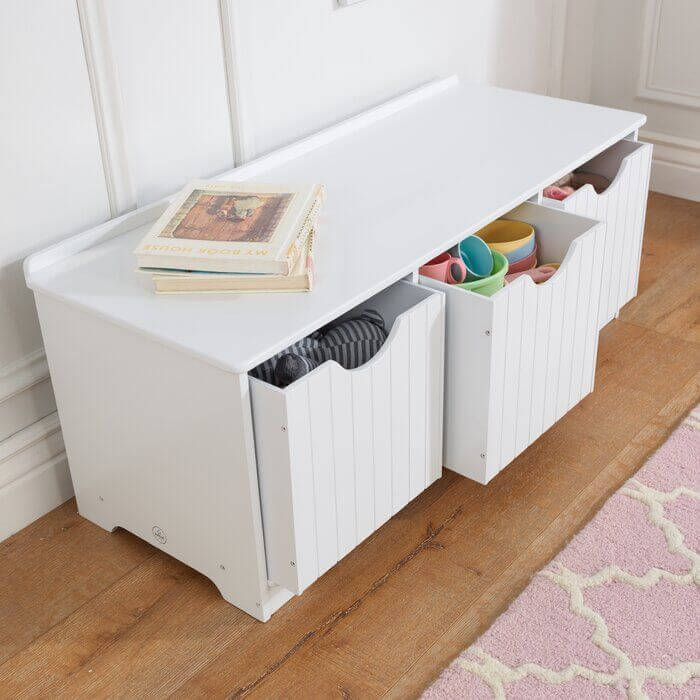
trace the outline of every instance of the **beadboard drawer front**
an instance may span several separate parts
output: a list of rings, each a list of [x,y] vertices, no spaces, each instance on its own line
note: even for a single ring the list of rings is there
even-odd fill
[[[444,466],[472,479],[485,484],[586,395],[592,390],[598,339],[598,310],[603,254],[603,225],[596,221],[526,202],[504,217],[528,222],[536,228],[540,261],[562,263],[556,274],[543,284],[535,285],[529,277],[523,275],[491,297],[484,296],[423,277],[421,283],[444,292],[446,297],[445,433]]]
[[[568,212],[592,218],[606,223],[605,246],[599,322],[601,327],[609,322],[627,302],[636,296],[637,292],[652,153],[652,145],[636,141],[621,140],[581,167],[580,170],[602,175],[612,181],[610,185],[602,194],[597,194],[591,184],[585,185],[562,201],[543,198],[543,204]]]
[[[391,331],[380,351],[366,364],[350,372],[329,361],[283,390],[249,376],[268,574],[270,580],[298,594],[302,591],[441,475],[444,335],[444,295],[402,280],[351,311],[351,317],[366,307],[380,311]]]

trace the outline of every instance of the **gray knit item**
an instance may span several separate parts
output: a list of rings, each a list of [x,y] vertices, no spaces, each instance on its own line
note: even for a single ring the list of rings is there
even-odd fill
[[[374,310],[364,310],[360,317],[336,322],[298,341],[288,348],[257,366],[249,373],[254,377],[275,385],[283,387],[307,373],[325,361],[333,360],[346,369],[354,369],[369,361],[381,347],[386,339],[387,334],[382,316]],[[282,358],[284,358],[282,365],[276,373],[276,368]]]

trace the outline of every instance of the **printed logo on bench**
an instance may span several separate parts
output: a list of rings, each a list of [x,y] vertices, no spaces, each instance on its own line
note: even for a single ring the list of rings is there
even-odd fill
[[[158,525],[152,527],[152,533],[154,537],[159,543],[164,544],[167,542],[167,537],[164,531]]]

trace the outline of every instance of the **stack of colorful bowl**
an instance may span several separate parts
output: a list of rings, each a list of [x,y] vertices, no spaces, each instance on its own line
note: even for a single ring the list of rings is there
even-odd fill
[[[505,274],[508,270],[508,262],[506,258],[501,252],[492,250],[478,235],[466,237],[458,246],[460,257],[465,265],[467,273],[467,281],[458,285],[463,289],[471,291],[487,296],[491,296],[503,287]]]
[[[529,275],[536,284],[542,283],[555,274],[558,265],[537,266],[537,245],[535,231],[531,225],[525,222],[500,219],[491,223],[479,231],[475,235],[484,241],[492,251],[502,253],[508,261],[508,271],[504,278],[504,284],[510,283],[522,275]]]
[[[509,262],[509,272],[520,271],[536,266],[537,249],[534,229],[531,225],[524,222],[499,219],[492,222],[475,234],[486,243],[491,250],[501,252]]]
[[[486,243],[475,236],[470,236],[462,241],[457,247],[443,253],[422,266],[419,270],[420,274],[458,287],[485,295],[490,296],[503,287],[503,281],[508,268],[508,262],[504,255],[497,251],[492,251]]]
[[[456,248],[442,254],[420,268],[420,274],[487,296],[493,295],[507,283],[524,274],[530,276],[537,285],[553,276],[559,267],[557,263],[537,267],[537,245],[534,227],[524,222],[500,219],[491,223],[473,235],[466,238]]]

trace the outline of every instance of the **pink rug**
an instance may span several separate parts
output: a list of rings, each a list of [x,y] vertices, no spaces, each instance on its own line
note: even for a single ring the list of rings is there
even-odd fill
[[[426,692],[424,698],[682,698],[700,698],[700,558],[697,553],[700,540],[700,405],[634,477],[609,499],[595,517],[546,568],[539,572],[519,597],[472,646],[464,651]]]

